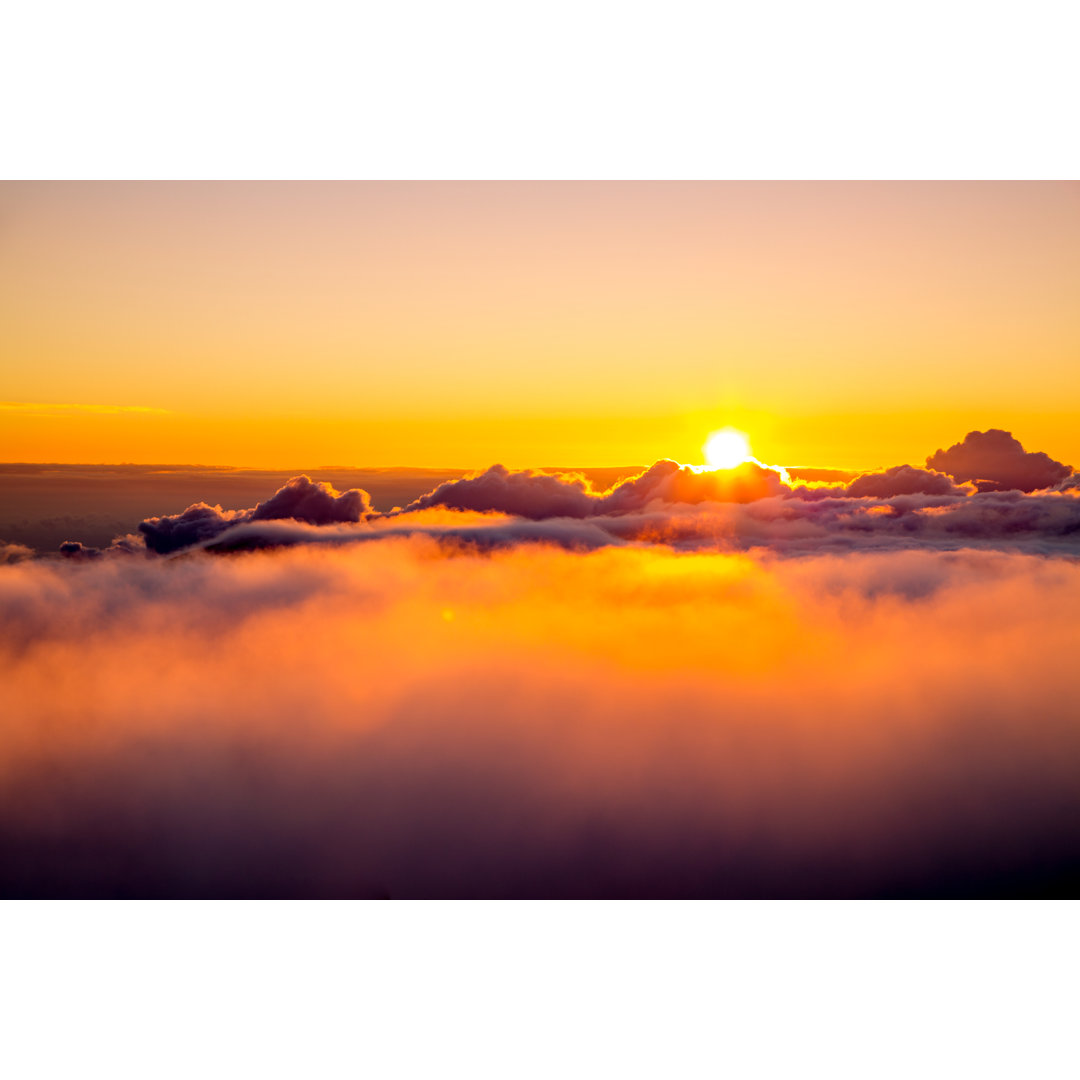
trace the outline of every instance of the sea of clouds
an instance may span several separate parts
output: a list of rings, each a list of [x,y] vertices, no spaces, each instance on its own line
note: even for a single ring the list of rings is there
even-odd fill
[[[8,544],[0,574],[0,658],[5,720],[0,749],[0,894],[11,896],[204,896],[651,897],[1074,895],[1080,880],[1080,717],[1075,678],[1080,602],[1080,490],[1073,470],[993,429],[931,456],[926,469],[906,465],[837,482],[799,482],[757,463],[714,473],[662,462],[603,491],[580,477],[499,468],[444,483],[397,511],[375,512],[367,495],[298,477],[249,510],[198,504],[151,518],[103,550],[72,540],[56,555]]]

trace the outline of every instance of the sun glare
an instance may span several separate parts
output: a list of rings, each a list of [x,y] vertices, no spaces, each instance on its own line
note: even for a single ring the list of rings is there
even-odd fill
[[[730,427],[711,433],[704,446],[705,459],[709,467],[715,469],[729,469],[753,458],[747,436],[742,432]]]

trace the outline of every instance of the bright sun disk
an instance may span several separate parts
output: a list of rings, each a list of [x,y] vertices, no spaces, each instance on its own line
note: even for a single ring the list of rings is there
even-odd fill
[[[753,458],[747,436],[736,429],[728,427],[712,433],[706,441],[704,447],[705,459],[711,469],[731,469]]]

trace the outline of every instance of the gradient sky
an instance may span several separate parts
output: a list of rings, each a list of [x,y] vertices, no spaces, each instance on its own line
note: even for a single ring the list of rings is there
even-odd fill
[[[0,184],[0,459],[9,461],[202,463],[282,468],[328,464],[462,467],[631,464],[668,456],[698,463],[707,432],[730,423],[749,432],[757,457],[772,463],[864,468],[921,460],[975,428],[1007,427],[1028,447],[1080,465],[1080,185],[1057,183],[429,183],[49,183]]]

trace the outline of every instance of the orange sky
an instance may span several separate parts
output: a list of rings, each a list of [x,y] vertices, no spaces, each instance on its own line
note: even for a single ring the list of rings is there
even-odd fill
[[[974,428],[1006,427],[1031,448],[1080,465],[1080,185],[1056,183],[5,183],[0,189],[0,460],[177,462],[289,468],[323,464],[463,467],[644,464],[663,456],[697,463],[708,431],[729,424],[748,430],[756,455],[766,462],[862,468],[921,460]]]

